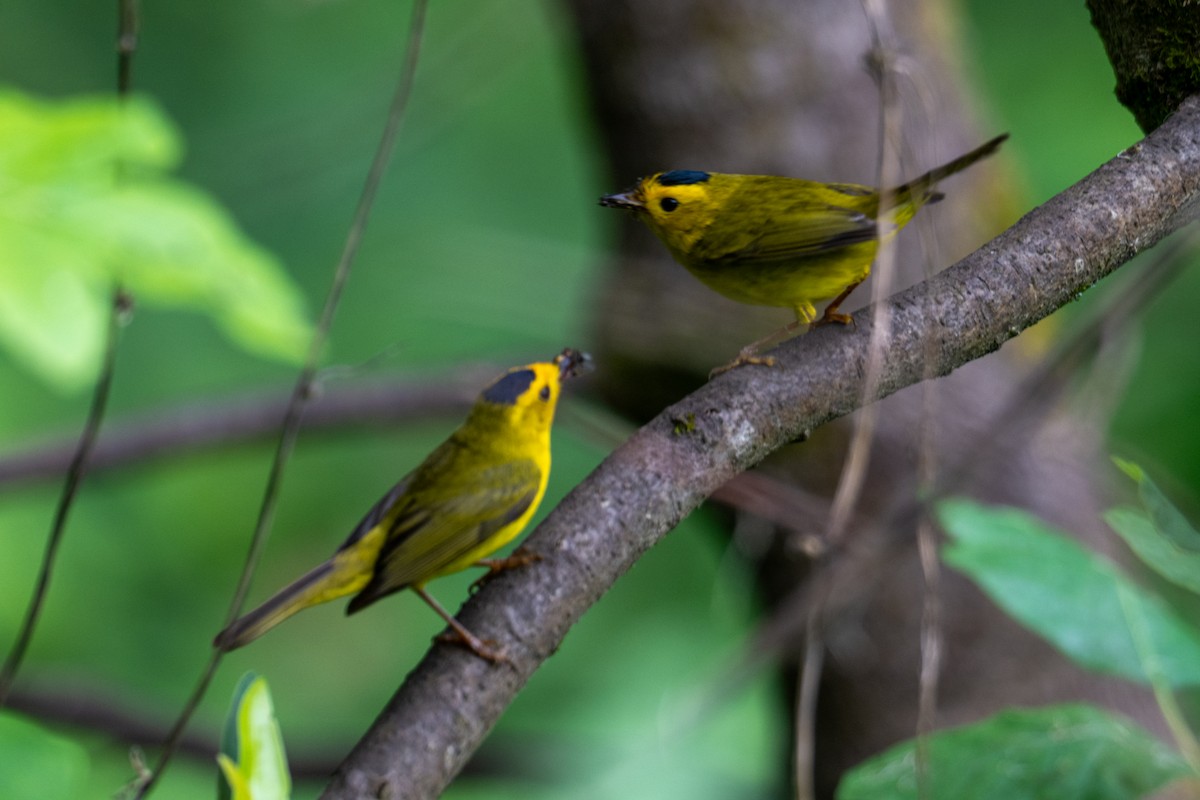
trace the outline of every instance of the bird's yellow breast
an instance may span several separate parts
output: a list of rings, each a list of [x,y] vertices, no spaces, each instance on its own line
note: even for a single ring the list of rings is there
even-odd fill
[[[799,319],[808,322],[816,316],[814,304],[836,297],[844,288],[866,278],[876,251],[874,217],[878,209],[879,195],[870,188],[852,184],[825,184],[786,177],[702,173],[708,178],[690,185],[662,185],[660,174],[643,180],[639,187],[645,212],[639,215],[682,265],[713,290],[742,303],[792,308]]]

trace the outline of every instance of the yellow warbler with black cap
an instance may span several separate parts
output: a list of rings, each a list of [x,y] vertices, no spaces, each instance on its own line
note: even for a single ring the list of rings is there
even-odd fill
[[[533,554],[518,554],[507,559],[484,560],[518,535],[534,514],[546,490],[550,467],[550,433],[562,381],[578,373],[590,359],[576,350],[567,349],[551,361],[534,363],[511,369],[482,391],[463,425],[375,504],[333,556],[218,633],[213,646],[228,651],[245,645],[300,610],[354,593],[346,612],[352,614],[384,596],[411,587],[454,630],[454,638],[485,659],[496,661],[504,657],[462,626],[425,591],[427,581],[477,565],[499,570],[537,560]]]
[[[797,319],[783,329],[743,349],[738,358],[723,369],[746,363],[773,364],[772,359],[754,356],[760,346],[794,331],[799,325],[850,322],[850,316],[838,312],[839,304],[867,277],[878,246],[877,218],[884,212],[892,212],[891,228],[883,232],[886,239],[908,223],[922,206],[943,198],[935,189],[936,183],[994,153],[1006,138],[1006,133],[958,158],[882,195],[876,188],[856,184],[824,183],[779,176],[726,174],[692,170],[664,171],[642,178],[628,191],[600,198],[601,205],[633,211],[667,247],[675,259],[711,289],[742,303],[792,308]],[[819,321],[815,304],[830,301]]]

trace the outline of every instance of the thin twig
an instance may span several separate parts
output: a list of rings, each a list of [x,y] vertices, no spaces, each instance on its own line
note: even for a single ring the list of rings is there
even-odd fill
[[[924,589],[920,629],[920,663],[918,694],[918,710],[916,724],[916,769],[918,798],[933,798],[930,781],[931,775],[928,745],[928,738],[935,726],[943,650],[940,594],[941,572],[936,528],[926,514],[921,516],[917,530],[917,545],[924,583]],[[922,464],[928,464],[927,458],[921,458]],[[922,447],[923,451],[933,449]]]
[[[930,781],[928,738],[936,726],[937,711],[943,652],[941,589],[941,564],[938,551],[938,531],[927,513],[921,513],[916,533],[918,555],[923,577],[923,594],[920,624],[920,664],[918,688],[918,708],[916,724],[916,770],[918,799],[933,798]],[[928,489],[936,484],[938,448],[935,441],[938,416],[938,387],[927,371],[923,385],[921,414],[918,435],[918,495],[924,495]],[[936,339],[930,336],[926,351],[927,364],[932,365],[935,353]]]
[[[935,730],[944,650],[941,595],[941,565],[938,549],[938,530],[927,513],[922,513],[916,528],[917,552],[923,580],[923,592],[920,621],[919,646],[920,657],[915,752],[915,768],[918,799],[925,800],[932,797],[928,736]],[[917,436],[917,491],[920,496],[936,483],[939,451],[937,440],[939,413],[939,385],[932,379],[937,350],[941,344],[940,336],[930,336],[923,342],[926,363]],[[933,217],[923,217],[916,226],[923,254],[923,276],[926,281],[936,272],[935,265],[942,262],[938,236],[932,223]],[[925,82],[912,73],[906,73],[927,119],[936,117],[933,99]]]
[[[879,194],[879,212],[876,217],[876,239],[878,245],[874,260],[871,296],[873,312],[873,322],[861,392],[861,408],[853,417],[851,438],[830,510],[826,541],[833,547],[843,539],[863,489],[878,421],[879,405],[867,402],[877,392],[891,323],[888,305],[881,301],[891,294],[895,264],[894,240],[889,234],[894,226],[895,210],[889,193],[899,182],[896,149],[902,130],[902,115],[897,96],[893,69],[894,47],[883,29],[888,20],[880,0],[861,0],[872,41],[867,63],[875,69],[880,102],[877,185]],[[816,669],[819,673],[804,676],[800,684],[809,690],[797,694],[795,775],[796,797],[800,800],[816,800],[814,758],[817,691],[823,659],[812,655],[825,647],[821,623],[824,601],[820,600],[809,608],[803,670]]]
[[[818,694],[825,653],[816,615],[810,615],[806,633],[804,654],[797,674],[796,707],[794,726],[794,770],[795,780],[794,795],[797,800],[812,800],[815,796],[813,777],[815,772],[816,720]]]
[[[242,609],[251,581],[266,545],[284,472],[297,438],[305,405],[310,398],[314,378],[340,298],[359,248],[382,178],[394,149],[395,141],[406,112],[415,77],[424,25],[427,0],[414,0],[406,55],[381,139],[369,169],[355,213],[302,370],[292,393],[245,564],[226,617],[226,624],[235,619]],[[214,649],[190,697],[163,746],[163,750],[149,778],[140,785],[135,796],[142,799],[152,790],[171,758],[178,741],[207,690],[222,658],[221,651]]]
[[[34,590],[15,642],[0,670],[0,709],[4,706],[33,636],[49,586],[69,513],[79,489],[104,418],[113,378],[119,330],[132,309],[132,301],[118,279],[113,286],[102,359],[85,426],[68,468],[64,487],[58,503]],[[118,0],[118,32],[117,36],[118,68],[117,87],[120,100],[127,98],[132,81],[132,60],[137,46],[138,10],[136,0]],[[118,162],[113,179],[119,180],[121,166]]]
[[[117,342],[122,321],[129,309],[129,298],[117,287],[114,291],[105,340],[105,347],[99,375],[94,390],[85,426],[67,473],[63,490],[58,503],[34,591],[15,642],[0,670],[0,708],[5,704],[37,625],[52,576],[58,550],[65,531],[68,515],[87,469],[88,461],[104,418],[114,373]]]
[[[918,521],[916,535],[918,556],[923,578],[923,593],[920,623],[920,660],[916,728],[915,765],[918,799],[923,800],[933,797],[930,781],[928,738],[936,726],[937,712],[943,653],[942,607],[941,602],[941,564],[938,551],[938,531],[927,513],[923,513]],[[922,399],[918,437],[917,491],[921,496],[936,483],[938,466],[937,423],[939,419],[939,388],[931,373],[940,339],[932,335],[925,343],[926,373],[922,388]],[[926,280],[933,275],[933,264],[939,262],[937,240],[933,231],[921,225],[923,251],[931,256],[924,263]]]
[[[1142,673],[1150,684],[1161,714],[1182,756],[1193,772],[1200,771],[1200,744],[1175,696],[1175,690],[1165,672],[1160,655],[1149,629],[1142,601],[1133,588],[1118,580],[1115,587],[1128,633],[1132,639]]]
[[[140,14],[138,0],[118,0],[117,77],[117,89],[119,97],[127,97],[132,87],[132,66],[138,43]]]

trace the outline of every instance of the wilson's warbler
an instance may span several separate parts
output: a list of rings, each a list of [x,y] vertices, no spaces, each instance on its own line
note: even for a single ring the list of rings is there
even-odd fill
[[[346,610],[351,614],[394,592],[410,587],[443,618],[463,643],[481,657],[494,661],[503,659],[444,610],[423,588],[429,580],[479,564],[498,570],[537,558],[527,555],[491,561],[482,560],[517,536],[535,512],[545,492],[550,468],[550,432],[562,380],[577,373],[589,357],[569,348],[552,361],[514,367],[483,390],[462,426],[384,496],[359,523],[336,554],[221,631],[214,640],[214,646],[225,651],[241,647],[300,610],[357,592]]]
[[[750,304],[792,308],[797,319],[787,327],[747,347],[729,367],[744,363],[772,364],[772,359],[753,356],[758,347],[805,324],[849,323],[849,315],[838,313],[838,305],[868,276],[877,248],[876,218],[880,213],[880,192],[874,188],[855,184],[828,184],[787,177],[712,173],[694,170],[674,170],[643,177],[628,191],[601,197],[600,205],[631,210],[659,237],[677,261],[710,288],[734,300]],[[885,235],[894,235],[924,205],[942,198],[933,188],[941,180],[993,153],[1007,137],[1006,133],[960,157],[886,193],[888,205],[883,209],[893,211],[892,227]],[[817,321],[815,303],[831,301]]]

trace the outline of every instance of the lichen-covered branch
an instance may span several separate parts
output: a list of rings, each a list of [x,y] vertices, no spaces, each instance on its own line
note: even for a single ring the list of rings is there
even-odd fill
[[[436,645],[410,675],[338,771],[323,798],[434,797],[453,779],[530,676],[560,645],[572,625],[646,551],[728,479],[802,433],[855,409],[861,400],[863,361],[871,332],[871,308],[855,314],[856,329],[822,328],[776,349],[777,368],[742,368],[725,374],[660,413],[605,460],[530,536],[527,545],[545,558],[531,567],[499,576],[468,602],[458,618],[470,629],[499,643],[512,663],[493,666],[456,647]],[[942,375],[997,348],[1200,213],[1200,98],[1192,98],[1150,136],[1028,215],[999,237],[937,276],[888,299],[892,330],[885,366],[875,396],[884,397],[931,374]]]
[[[1115,95],[1133,114],[1143,132],[1153,130],[1187,97],[1200,91],[1200,14],[1191,2],[1175,0],[1088,0],[1087,4],[1116,76]]]

